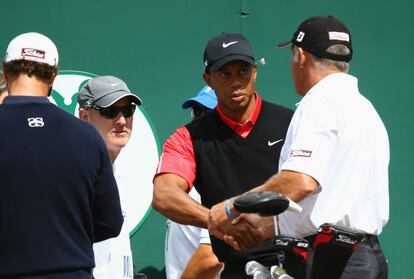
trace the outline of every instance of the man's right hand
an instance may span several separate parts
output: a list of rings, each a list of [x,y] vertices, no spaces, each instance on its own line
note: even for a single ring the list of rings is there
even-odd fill
[[[248,224],[251,229],[255,231],[251,233],[255,234],[255,241],[253,245],[250,245],[244,241],[244,239],[236,237],[233,235],[226,234],[223,239],[226,243],[230,245],[236,250],[243,250],[250,249],[260,244],[264,241],[273,237],[275,232],[274,231],[274,225],[272,217],[262,217],[256,214],[242,214],[232,222],[234,226],[239,226],[243,224]]]
[[[210,233],[216,237],[226,241],[227,238],[227,243],[232,245],[236,250],[245,250],[253,248],[272,236],[272,234],[269,235],[268,224],[269,226],[269,219],[260,217],[258,215],[248,214],[243,214],[233,221],[227,216],[225,207],[227,202],[225,201],[212,207],[209,214],[208,228]]]

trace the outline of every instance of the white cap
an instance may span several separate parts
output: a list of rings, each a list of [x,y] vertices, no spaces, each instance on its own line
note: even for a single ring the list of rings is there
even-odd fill
[[[8,62],[22,59],[27,60],[34,61],[47,64],[54,67],[58,65],[59,58],[57,48],[55,44],[47,37],[41,34],[32,32],[22,34],[14,38],[9,44],[4,58],[4,62]]]

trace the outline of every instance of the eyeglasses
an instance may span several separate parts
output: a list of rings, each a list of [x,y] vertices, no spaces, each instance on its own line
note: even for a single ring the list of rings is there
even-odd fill
[[[127,104],[129,105],[121,106],[117,106],[113,105],[108,107],[100,107],[95,105],[93,108],[97,110],[103,117],[111,119],[115,118],[121,111],[124,117],[129,117],[133,116],[134,113],[136,108],[136,105],[132,104]]]

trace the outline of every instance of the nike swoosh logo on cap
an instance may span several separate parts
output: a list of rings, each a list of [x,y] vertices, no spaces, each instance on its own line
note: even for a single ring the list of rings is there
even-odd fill
[[[223,41],[222,47],[225,48],[226,48],[234,44],[238,43],[238,41],[231,41],[233,42],[225,43]]]
[[[269,139],[268,143],[268,146],[272,146],[284,140],[282,139],[281,139],[271,142]]]

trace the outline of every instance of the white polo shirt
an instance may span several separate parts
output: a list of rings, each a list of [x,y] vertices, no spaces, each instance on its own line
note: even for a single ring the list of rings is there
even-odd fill
[[[362,230],[370,234],[380,234],[389,217],[388,169],[389,159],[389,145],[387,132],[377,112],[370,102],[359,93],[357,81],[355,77],[342,73],[335,73],[324,78],[318,83],[303,97],[294,114],[287,133],[285,143],[282,149],[279,164],[279,170],[291,170],[307,174],[317,180],[319,184],[318,191],[308,196],[298,203],[303,207],[302,213],[286,212],[280,215],[280,226],[282,234],[305,236],[316,233],[317,228],[323,223],[328,222]]]
[[[129,232],[132,230],[131,225],[128,220],[128,212],[130,212],[128,204],[130,197],[126,196],[124,190],[124,186],[122,182],[122,177],[114,164],[113,168],[118,187],[121,205],[124,221],[120,234],[116,237],[99,242],[93,244],[93,247],[95,259],[95,267],[93,270],[94,279],[133,279],[133,265],[131,248],[130,243]]]

